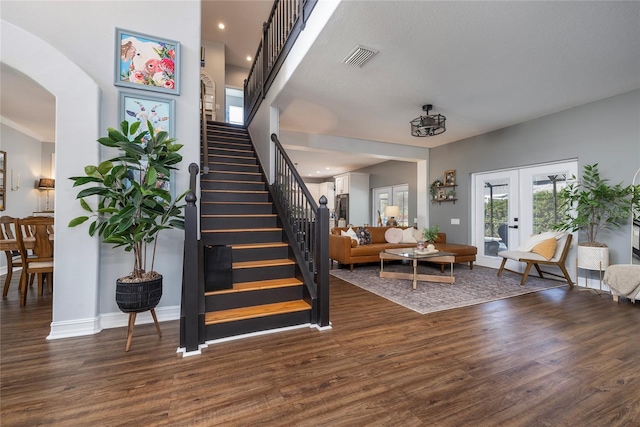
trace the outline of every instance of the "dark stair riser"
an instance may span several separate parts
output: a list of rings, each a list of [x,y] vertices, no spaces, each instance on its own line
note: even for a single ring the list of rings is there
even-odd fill
[[[234,262],[256,261],[260,260],[279,259],[284,259],[288,258],[288,246],[277,246],[275,247],[245,248],[242,249],[234,248],[232,254],[232,258]]]
[[[232,171],[219,171],[215,168],[210,167],[210,173],[201,175],[201,179],[218,180],[237,180],[244,181],[259,182],[263,183],[263,177],[261,173],[255,171],[250,173],[239,173]]]
[[[228,190],[251,191],[267,191],[266,185],[262,182],[238,180],[231,181],[229,180],[209,181],[205,181],[201,180],[201,190]]]
[[[209,130],[231,135],[235,135],[248,136],[248,132],[246,128],[242,127],[234,128],[236,127],[229,126],[225,124],[220,124],[212,122],[207,122],[207,129]]]
[[[220,163],[230,163],[234,164],[243,165],[257,166],[257,161],[255,157],[247,156],[219,155],[215,155],[209,154],[209,164],[217,162]]]
[[[201,217],[201,225],[202,229],[211,230],[236,229],[261,228],[273,228],[277,226],[277,215],[262,217],[230,216],[220,217]]]
[[[229,293],[207,296],[205,300],[205,308],[206,312],[210,312],[238,308],[266,304],[290,301],[300,300],[304,298],[302,285],[294,286],[260,290]]]
[[[222,204],[201,202],[201,214],[264,214],[273,213],[274,209],[272,203],[252,203],[248,204],[230,203],[223,203]]]
[[[221,147],[217,144],[209,147],[208,151],[209,155],[231,156],[252,157],[256,157],[255,152],[249,148],[245,148],[247,149],[232,147],[234,148],[225,148]]]
[[[260,171],[257,165],[251,165],[239,164],[235,162],[216,162],[210,161],[209,166],[210,170],[220,171],[243,172],[249,172],[256,173]]]
[[[212,150],[218,149],[216,148],[222,149],[249,150],[253,151],[253,146],[247,143],[240,141],[230,141],[228,142],[223,140],[215,139],[209,139],[208,144],[208,150],[210,154]],[[202,155],[202,149],[201,151],[201,157]]]
[[[209,129],[207,135],[208,143],[210,144],[214,141],[226,142],[239,144],[247,146],[251,146],[250,139],[247,135],[236,135],[213,131]]]
[[[217,339],[256,332],[310,323],[310,310],[302,311],[277,315],[244,320],[234,322],[211,325],[206,325],[206,339],[209,340]]]
[[[277,241],[282,241],[282,230],[266,231],[238,232],[220,232],[210,233],[203,229],[202,236],[203,244],[222,245],[254,243],[267,243]]]
[[[291,265],[287,265],[267,267],[252,268],[234,269],[233,272],[233,283],[238,283],[265,280],[287,278],[294,277],[295,271],[295,267],[292,263]]]
[[[204,190],[200,192],[203,201],[218,202],[269,202],[268,192],[242,192],[208,191]]]

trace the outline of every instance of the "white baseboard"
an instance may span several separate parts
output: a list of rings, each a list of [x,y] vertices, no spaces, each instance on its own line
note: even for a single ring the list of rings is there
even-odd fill
[[[128,323],[128,313],[116,312],[102,314],[95,318],[91,318],[57,322],[52,322],[50,332],[47,338],[49,340],[74,337],[96,334],[105,329],[121,327],[126,327]],[[180,316],[180,306],[170,306],[166,307],[157,307],[155,311],[159,322],[167,321],[178,320]],[[150,311],[137,314],[136,321],[137,325],[141,324],[154,323]]]
[[[75,320],[58,322],[51,322],[50,334],[47,336],[47,340],[59,339],[64,338],[92,335],[101,331],[99,318],[95,318],[79,319]]]
[[[107,329],[127,326],[129,317],[128,313],[118,312],[113,312],[100,315],[102,329]],[[177,320],[180,318],[180,305],[175,306],[157,307],[156,306],[155,311],[159,322]],[[149,310],[138,314],[136,317],[136,325],[143,324],[153,323],[153,318]]]

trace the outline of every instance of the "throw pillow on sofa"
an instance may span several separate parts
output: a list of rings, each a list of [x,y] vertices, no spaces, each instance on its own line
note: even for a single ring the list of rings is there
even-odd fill
[[[366,245],[371,244],[371,234],[369,230],[365,227],[361,227],[357,229],[356,234],[358,238],[359,245]]]
[[[397,244],[401,242],[403,238],[403,233],[402,229],[398,228],[389,228],[389,229],[385,231],[385,241],[388,243]]]
[[[401,243],[417,243],[417,241],[414,235],[415,228],[410,227],[403,230],[402,229],[403,237]]]
[[[352,228],[350,228],[345,232],[346,231],[341,231],[341,236],[349,236],[354,242],[355,240],[356,246],[359,243],[357,234],[356,233]],[[352,247],[354,247],[353,242],[352,243]]]

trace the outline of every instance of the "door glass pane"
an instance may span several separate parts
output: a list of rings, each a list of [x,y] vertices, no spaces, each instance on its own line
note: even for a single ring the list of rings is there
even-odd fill
[[[484,207],[483,211],[484,225],[484,254],[488,256],[495,256],[500,251],[506,250],[508,246],[509,188],[509,184],[507,179],[484,181]]]
[[[399,226],[408,226],[408,214],[409,216],[408,207],[408,190],[396,191],[394,188],[394,204],[399,206],[399,217],[395,218]]]
[[[382,225],[386,224],[387,218],[385,215],[385,210],[386,206],[390,205],[389,199],[390,195],[388,192],[379,192],[376,205],[376,220],[378,217],[382,218]],[[376,221],[376,225],[378,225],[378,221]]]
[[[532,199],[533,213],[533,234],[538,234],[542,232],[551,230],[551,228],[557,221],[559,215],[557,195],[560,190],[566,186],[567,182],[567,172],[559,173],[533,175],[532,179],[533,201]]]

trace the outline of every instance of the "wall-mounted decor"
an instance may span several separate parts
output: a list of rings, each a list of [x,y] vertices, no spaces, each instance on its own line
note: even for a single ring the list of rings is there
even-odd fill
[[[456,174],[455,170],[448,170],[444,172],[444,185],[448,185],[447,186],[456,184]]]
[[[164,131],[168,132],[169,137],[175,137],[175,131],[174,127],[175,117],[175,100],[165,98],[150,96],[142,96],[132,93],[120,92],[120,121],[126,121],[130,123],[138,122],[142,123],[137,133],[148,131],[146,124],[148,120],[156,132],[160,131]]]
[[[115,65],[115,85],[179,95],[180,68],[180,42],[173,41],[116,28]]]

